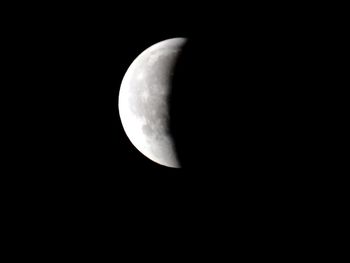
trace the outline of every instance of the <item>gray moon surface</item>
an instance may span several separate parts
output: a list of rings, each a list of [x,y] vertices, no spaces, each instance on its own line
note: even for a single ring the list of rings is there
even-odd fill
[[[135,59],[127,70],[122,81],[119,93],[118,105],[121,122],[126,134],[132,143],[140,152],[151,160],[162,165],[175,168],[180,168],[180,165],[173,139],[170,132],[169,125],[169,107],[167,100],[171,92],[171,83],[176,62],[186,42],[186,38],[172,38],[155,44],[145,50]]]

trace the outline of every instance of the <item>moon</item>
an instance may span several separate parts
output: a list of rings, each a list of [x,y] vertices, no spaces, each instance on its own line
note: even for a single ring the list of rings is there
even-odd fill
[[[144,51],[135,59],[127,70],[123,78],[120,89],[118,105],[121,122],[126,134],[131,142],[140,152],[151,160],[157,163],[168,167],[177,168],[181,167],[176,151],[173,137],[171,135],[169,125],[169,106],[167,101],[171,93],[171,83],[173,76],[175,65],[187,40],[186,38],[172,38],[157,43],[148,48]]]

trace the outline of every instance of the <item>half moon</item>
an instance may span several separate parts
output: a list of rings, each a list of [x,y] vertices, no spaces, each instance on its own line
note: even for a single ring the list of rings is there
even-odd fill
[[[176,168],[180,168],[180,164],[169,128],[169,106],[167,102],[171,92],[171,83],[173,76],[174,67],[183,47],[186,42],[186,38],[173,38],[158,43],[150,47],[141,53],[132,63],[128,69],[122,81],[120,89],[118,107],[122,125],[128,137],[133,145],[144,155],[156,163],[166,166]]]

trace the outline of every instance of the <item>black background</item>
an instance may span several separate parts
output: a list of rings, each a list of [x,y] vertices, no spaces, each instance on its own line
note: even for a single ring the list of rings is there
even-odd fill
[[[259,7],[230,7],[189,6],[180,4],[173,7],[164,7],[165,12],[152,5],[139,8],[112,6],[51,6],[26,15],[20,20],[14,21],[19,29],[13,33],[17,38],[14,42],[20,67],[27,69],[21,79],[24,87],[19,104],[25,105],[21,115],[25,123],[18,133],[19,139],[27,146],[21,153],[28,166],[38,171],[34,179],[45,189],[45,181],[57,190],[62,188],[89,196],[90,191],[101,194],[132,191],[134,196],[160,191],[171,193],[177,189],[186,189],[190,192],[202,186],[210,192],[229,193],[231,187],[255,188],[251,192],[263,193],[262,188],[279,191],[291,182],[289,176],[303,161],[303,155],[308,149],[299,149],[301,126],[294,123],[303,121],[300,110],[309,97],[301,82],[310,58],[300,55],[312,48],[306,39],[315,31],[310,23],[301,23],[302,14],[296,20],[286,8],[277,13],[265,6],[263,13]],[[155,43],[173,37],[186,37],[190,40],[177,66],[174,81],[174,93],[171,100],[172,124],[184,169],[171,169],[153,163],[138,152],[128,139],[120,123],[117,101],[121,80],[130,64],[143,50]]]
[[[277,11],[268,6],[192,6],[180,4],[129,7],[125,6],[79,5],[30,7],[31,12],[21,5],[19,19],[12,17],[8,23],[16,26],[10,39],[12,62],[20,74],[13,77],[12,90],[18,95],[13,108],[18,110],[10,155],[16,157],[9,175],[20,195],[15,196],[30,215],[46,214],[42,224],[59,222],[58,231],[66,231],[69,237],[75,230],[77,235],[98,235],[102,230],[106,239],[113,239],[108,233],[140,231],[150,235],[156,225],[172,233],[190,228],[192,234],[200,237],[230,230],[233,220],[237,231],[263,231],[269,225],[283,224],[293,216],[290,209],[307,207],[299,205],[302,198],[306,196],[313,178],[303,176],[311,170],[303,165],[310,162],[310,151],[313,134],[306,129],[313,119],[306,106],[312,92],[307,89],[313,52],[317,47],[309,40],[315,32],[314,21],[307,21],[307,11],[295,13],[290,9],[282,7]],[[120,123],[117,101],[121,81],[131,62],[144,50],[155,43],[172,37],[188,37],[189,41],[178,64],[171,104],[173,129],[184,169],[173,169],[161,166],[145,158],[129,141]]]

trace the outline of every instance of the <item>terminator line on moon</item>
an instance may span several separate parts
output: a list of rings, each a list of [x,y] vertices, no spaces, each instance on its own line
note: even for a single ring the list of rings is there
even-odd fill
[[[167,99],[171,91],[171,83],[174,67],[183,47],[187,40],[184,38],[174,38],[162,41],[148,48],[139,55],[132,63],[128,69],[122,81],[119,94],[119,100],[118,104],[121,121],[124,129],[129,139],[136,148],[148,158],[157,163],[166,166],[176,168],[180,168],[180,164],[176,152],[174,141],[169,131],[169,106],[167,103]]]

